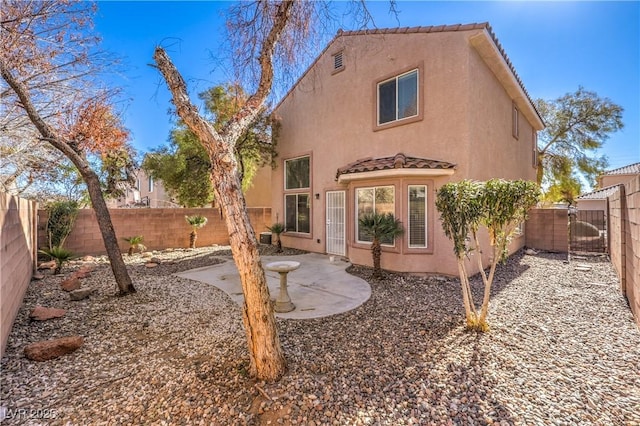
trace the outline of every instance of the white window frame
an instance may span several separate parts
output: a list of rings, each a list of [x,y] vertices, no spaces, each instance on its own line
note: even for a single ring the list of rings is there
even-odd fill
[[[149,176],[148,179],[148,192],[151,193],[154,191],[154,182],[153,177]]]
[[[407,186],[407,243],[409,248],[419,248],[421,249],[428,248],[428,185],[424,184],[411,184]],[[423,187],[425,195],[424,202],[424,239],[425,241],[424,245],[419,245],[411,244],[411,208],[410,191],[412,187]]]
[[[358,196],[360,191],[369,190],[373,190],[373,211],[376,212],[375,201],[375,190],[378,188],[392,188],[393,192],[393,204],[394,214],[395,216],[396,193],[396,189],[394,185],[378,185],[380,186],[361,187],[355,189],[355,239],[357,243],[362,244],[371,244],[371,241],[365,241],[359,239],[359,225]],[[395,247],[395,238],[392,244],[381,243],[382,246],[391,247]]]
[[[312,225],[311,220],[311,194],[306,192],[296,192],[292,193],[284,194],[284,207],[285,217],[284,215],[285,232],[292,232],[302,234],[310,234]],[[298,211],[298,207],[299,203],[298,198],[301,195],[307,195],[307,202],[309,206],[308,214],[309,228],[309,232],[300,231],[299,228]],[[295,210],[296,208],[295,215],[296,218],[295,223],[295,229],[288,229],[287,226],[288,211],[287,210],[287,197],[294,196],[296,197]]]
[[[384,126],[410,119],[420,116],[420,72],[419,68],[415,68],[406,72],[384,80],[377,83],[376,88],[376,117],[377,126]],[[398,119],[398,108],[399,104],[398,99],[398,79],[411,73],[416,73],[416,114]],[[396,108],[395,115],[396,119],[381,123],[380,120],[380,86],[392,80],[396,80],[395,100]]]
[[[311,155],[303,155],[297,157],[291,158],[284,160],[284,181],[283,183],[285,191],[301,191],[310,189],[311,181]],[[293,188],[287,188],[287,163],[293,161],[302,159],[307,158],[309,162],[309,173],[308,180],[309,184],[307,187]]]

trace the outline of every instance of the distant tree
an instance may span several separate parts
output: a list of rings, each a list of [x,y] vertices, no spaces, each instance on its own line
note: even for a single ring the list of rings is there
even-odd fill
[[[576,199],[582,192],[582,184],[577,178],[572,175],[568,176],[561,176],[553,180],[551,184],[544,193],[543,200],[550,203],[559,202],[565,202],[571,205],[575,205]]]
[[[601,98],[596,93],[579,87],[577,91],[549,101],[538,99],[535,103],[547,127],[538,134],[538,159],[537,184],[567,181],[574,173],[587,179],[591,183],[595,183],[596,178],[609,165],[605,156],[593,156],[596,150],[601,148],[610,135],[623,127],[622,116],[623,108],[607,98]]]
[[[358,219],[359,224],[359,228],[365,236],[372,238],[371,250],[374,270],[373,276],[376,278],[382,278],[381,258],[382,248],[382,242],[393,242],[396,238],[404,233],[404,229],[400,220],[394,217],[393,213],[382,213],[367,213]]]
[[[187,207],[198,207],[210,204],[213,200],[213,188],[210,177],[211,162],[205,149],[193,132],[181,122],[171,133],[169,147],[162,147],[145,156],[142,166],[154,179],[162,180],[164,186],[170,194],[176,197],[179,203]],[[235,148],[243,190],[250,188],[255,174],[259,168],[273,162],[277,154],[275,150],[277,141],[278,124],[264,109],[253,124],[242,134]],[[239,84],[228,84],[223,86],[215,86],[200,94],[200,99],[204,101],[207,118],[219,132],[246,101],[247,96]]]
[[[197,234],[197,230],[203,227],[207,224],[208,220],[207,218],[201,215],[195,215],[193,216],[185,216],[186,222],[191,226],[192,230],[190,234],[190,243],[189,247],[195,250],[196,246]]]
[[[130,157],[127,147],[128,133],[113,108],[112,93],[97,87],[96,79],[105,64],[100,53],[96,50],[99,40],[88,31],[95,8],[91,3],[71,1],[34,1],[6,0],[0,3],[0,74],[8,87],[2,90],[0,98],[4,112],[13,115],[8,121],[13,127],[7,131],[15,132],[27,125],[41,144],[49,144],[68,158],[77,169],[86,184],[120,295],[136,292],[121,254],[103,194],[100,179],[87,157],[97,155],[110,167],[116,166]],[[110,181],[107,185],[115,188],[116,181]]]

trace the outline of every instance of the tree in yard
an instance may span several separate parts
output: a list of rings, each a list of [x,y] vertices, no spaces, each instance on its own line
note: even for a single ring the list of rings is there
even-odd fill
[[[437,191],[436,206],[441,215],[442,225],[446,235],[454,242],[454,252],[457,259],[466,317],[467,329],[486,331],[488,327],[487,320],[491,288],[498,262],[505,260],[508,254],[508,245],[518,224],[526,219],[527,211],[536,204],[540,196],[539,187],[532,181],[507,181],[499,179],[493,179],[484,183],[465,180],[460,182],[446,184]],[[465,260],[473,250],[475,251],[479,271],[484,284],[484,296],[479,314],[477,310],[472,295]],[[491,250],[491,263],[488,275],[485,271],[482,259],[482,253],[478,232],[481,225],[487,228]]]
[[[216,129],[191,101],[184,80],[162,47],[156,47],[154,59],[169,88],[177,114],[205,148],[211,163],[211,177],[216,198],[222,207],[229,235],[234,260],[239,271],[244,295],[243,318],[248,344],[250,362],[249,373],[258,379],[271,381],[280,378],[286,369],[286,363],[279,340],[265,276],[258,252],[258,243],[247,212],[241,184],[241,168],[236,155],[236,147],[244,133],[264,109],[274,84],[275,72],[295,68],[299,65],[301,55],[307,52],[310,38],[317,33],[315,28],[326,28],[327,23],[320,20],[330,15],[325,2],[283,1],[237,2],[228,13],[227,27],[230,37],[234,68],[240,74],[256,78],[242,86],[250,88],[248,97],[222,128]],[[370,22],[370,16],[361,2],[355,2],[363,21]]]
[[[0,74],[8,87],[2,90],[0,97],[4,110],[16,116],[11,122],[21,122],[30,127],[40,144],[48,144],[66,156],[77,169],[86,184],[120,294],[127,294],[135,291],[122,257],[104,198],[99,176],[92,168],[89,157],[94,154],[107,164],[116,165],[130,157],[127,145],[128,133],[124,128],[111,103],[111,94],[97,87],[95,79],[100,73],[101,55],[95,50],[99,40],[86,34],[95,8],[89,3],[70,1],[49,1],[27,2],[16,0],[7,0],[0,3]],[[110,186],[116,185],[112,179]]]
[[[372,277],[377,278],[382,278],[381,258],[382,248],[381,246],[382,242],[391,243],[398,237],[404,233],[404,229],[400,220],[394,217],[392,213],[374,213],[365,214],[358,219],[359,223],[359,228],[366,237],[372,238],[371,250],[372,254],[374,272]]]
[[[140,252],[144,251],[147,247],[143,244],[144,238],[144,237],[140,235],[136,235],[138,236],[134,236],[122,238],[128,243],[129,243],[128,256],[132,256],[134,251],[136,251],[136,250]]]
[[[571,205],[575,205],[575,200],[582,192],[582,185],[579,180],[579,179],[572,175],[567,176],[560,176],[552,181],[552,182],[545,192],[543,198],[545,202],[565,202]]]
[[[597,149],[601,148],[610,135],[623,127],[622,116],[623,108],[607,98],[601,98],[596,93],[580,87],[576,92],[567,94],[557,99],[549,101],[538,99],[535,103],[537,108],[546,124],[546,128],[539,133],[538,140],[537,182],[540,186],[544,181],[550,184],[569,180],[574,173],[578,173],[593,183],[598,175],[603,172],[607,165],[606,156],[597,157],[591,156]]]
[[[208,220],[206,217],[199,215],[192,216],[185,216],[185,219],[192,229],[192,231],[190,234],[190,248],[194,249],[196,248],[197,230],[205,226]]]
[[[273,226],[267,227],[268,230],[274,234],[275,234],[276,238],[277,246],[277,251],[278,253],[282,252],[282,248],[281,235],[285,230],[285,226],[282,222],[277,222],[272,225]]]
[[[170,146],[157,149],[145,157],[142,166],[154,179],[162,180],[165,188],[185,207],[199,207],[213,202],[213,189],[210,177],[211,164],[207,152],[194,133],[180,121],[178,126],[171,131]],[[236,156],[238,161],[243,190],[247,190],[251,185],[256,172],[261,167],[274,161],[276,154],[275,150],[278,125],[271,115],[262,110],[252,125],[240,137],[235,148]],[[247,96],[238,83],[212,87],[198,96],[204,103],[207,118],[217,131],[221,130],[246,101]]]
[[[55,246],[50,248],[39,250],[39,252],[48,256],[55,261],[54,275],[60,274],[63,267],[65,263],[73,258],[73,254],[71,251],[64,248],[60,246]]]

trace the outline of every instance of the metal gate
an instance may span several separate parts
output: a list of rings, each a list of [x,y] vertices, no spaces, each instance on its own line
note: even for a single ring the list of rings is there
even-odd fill
[[[607,253],[607,223],[604,210],[575,210],[569,212],[569,252]]]

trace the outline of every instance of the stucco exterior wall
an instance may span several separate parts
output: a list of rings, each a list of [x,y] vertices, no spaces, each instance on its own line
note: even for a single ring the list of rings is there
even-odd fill
[[[282,237],[283,245],[321,253],[325,251],[326,230],[325,195],[327,191],[346,190],[347,256],[354,263],[371,264],[369,246],[355,242],[355,192],[358,187],[394,185],[396,193],[395,215],[406,223],[407,184],[423,184],[428,186],[428,232],[429,246],[425,249],[409,249],[406,236],[399,238],[394,248],[384,248],[382,268],[399,271],[458,274],[450,242],[444,235],[434,207],[435,191],[446,182],[467,179],[485,180],[494,177],[513,179],[535,179],[531,156],[532,126],[521,116],[521,141],[512,137],[511,98],[467,40],[480,30],[459,32],[396,34],[338,37],[277,108],[276,113],[282,124],[278,146],[279,163],[272,175],[273,221],[284,222],[284,160],[309,155],[311,160],[310,206],[311,230],[309,234],[285,233]],[[345,183],[336,182],[337,169],[359,159],[389,157],[401,152],[405,155],[455,163],[457,168],[453,176],[394,177]],[[376,128],[377,83],[415,68],[419,69],[419,119],[382,129]],[[332,54],[343,51],[344,70],[334,73]],[[522,236],[513,243],[514,250],[525,244]]]
[[[620,280],[620,286],[622,293],[626,296],[637,323],[640,327],[640,176],[636,176],[633,180],[621,186],[620,190],[609,197],[610,252],[611,260]]]
[[[225,245],[229,243],[227,228],[219,209],[215,208],[189,209],[113,209],[109,211],[121,250],[125,253],[130,246],[123,238],[139,235],[144,237],[143,243],[149,250],[180,247],[187,248],[189,244],[189,236],[191,229],[184,217],[199,214],[208,218],[208,224],[198,230],[197,246],[205,246],[214,244]],[[96,221],[95,214],[92,209],[81,209],[71,233],[65,243],[65,247],[77,255],[96,255],[106,253],[102,237]],[[266,231],[266,227],[271,225],[271,208],[249,208],[249,216],[257,238],[259,233]],[[46,230],[47,214],[46,210],[39,210],[39,247],[46,246]]]
[[[627,183],[639,175],[631,174],[615,174],[613,175],[603,175],[598,178],[599,188],[603,188],[614,185],[623,184]]]
[[[33,273],[34,267],[36,232],[36,216],[37,206],[35,202],[25,200],[0,192],[0,310],[1,314],[0,331],[0,357],[4,354],[6,343],[16,316]]]
[[[607,207],[606,206],[606,199],[599,200],[595,199],[586,199],[584,200],[578,200],[577,205],[577,210],[597,210],[606,211]]]

